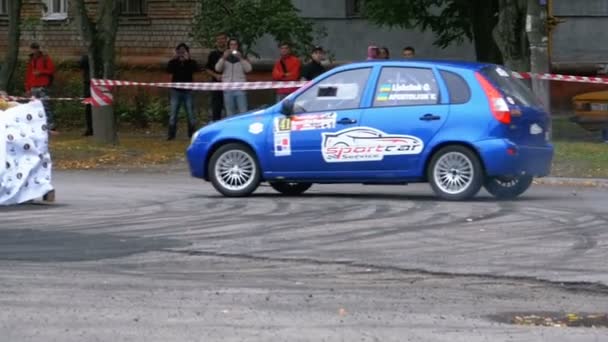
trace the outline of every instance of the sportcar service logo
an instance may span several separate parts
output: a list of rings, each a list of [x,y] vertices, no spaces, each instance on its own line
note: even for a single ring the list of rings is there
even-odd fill
[[[413,155],[421,153],[424,146],[422,140],[414,136],[400,135],[390,135],[376,129],[368,127],[360,127],[347,129],[334,133],[322,133],[323,140],[322,145],[322,152],[324,160],[329,163],[338,162],[353,162],[376,161],[383,160],[385,156],[400,155]]]

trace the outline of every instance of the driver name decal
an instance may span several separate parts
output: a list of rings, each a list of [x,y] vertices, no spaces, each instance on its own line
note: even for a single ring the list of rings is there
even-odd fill
[[[383,160],[385,156],[402,155],[411,155],[420,154],[424,147],[423,141],[417,137],[405,135],[392,135],[370,127],[360,127],[347,129],[334,133],[322,133],[322,152],[324,160],[329,163],[342,162],[355,162],[378,161]]]

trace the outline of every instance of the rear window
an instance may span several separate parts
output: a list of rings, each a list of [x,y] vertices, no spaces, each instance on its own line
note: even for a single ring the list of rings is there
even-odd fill
[[[471,96],[471,92],[469,87],[466,81],[460,76],[452,72],[441,70],[440,73],[446,84],[448,89],[451,104],[462,104],[466,103],[470,100]]]
[[[511,76],[511,72],[504,68],[496,66],[490,66],[481,70],[481,73],[501,90],[502,90],[507,97],[508,102],[514,102],[519,105],[528,106],[542,107],[541,103],[527,85],[521,80]]]

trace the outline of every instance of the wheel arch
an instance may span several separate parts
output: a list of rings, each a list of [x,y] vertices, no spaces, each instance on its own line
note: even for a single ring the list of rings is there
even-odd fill
[[[477,156],[482,168],[483,172],[485,176],[486,171],[486,167],[485,162],[478,150],[471,144],[467,142],[459,141],[444,141],[434,146],[433,148],[427,155],[422,172],[425,181],[428,182],[428,176],[427,178],[428,171],[431,161],[437,152],[443,148],[449,146],[460,146],[468,149]]]
[[[204,169],[208,170],[210,160],[215,152],[220,148],[225,145],[233,143],[240,144],[245,146],[250,149],[253,153],[257,163],[260,168],[260,175],[263,176],[262,168],[260,163],[260,159],[257,150],[253,146],[253,145],[243,140],[234,138],[225,138],[227,139],[222,139],[215,142],[213,144],[209,149],[204,161]],[[204,180],[209,181],[210,180],[209,176],[209,172],[205,171],[205,175]]]

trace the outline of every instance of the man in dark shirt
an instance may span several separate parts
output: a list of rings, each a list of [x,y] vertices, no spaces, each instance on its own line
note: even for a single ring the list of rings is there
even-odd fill
[[[79,66],[82,71],[83,81],[83,95],[86,99],[91,96],[90,88],[91,84],[91,80],[89,66],[89,60],[88,55],[83,55],[80,60]],[[85,121],[86,129],[82,136],[89,136],[93,135],[92,118],[92,109],[91,104],[85,104]]]
[[[227,47],[227,34],[223,33],[219,33],[216,37],[216,49],[210,52],[206,66],[206,72],[211,78],[212,82],[221,82],[222,75],[214,70],[217,63],[222,57]],[[222,116],[222,111],[224,107],[223,98],[223,91],[211,91],[211,97],[212,121],[220,121]]]
[[[318,46],[312,50],[311,55],[311,62],[305,65],[302,70],[301,75],[301,81],[309,81],[324,73],[326,70],[324,66],[321,63],[325,56],[323,48]]]
[[[175,139],[177,128],[177,119],[180,107],[183,104],[188,115],[188,136],[191,137],[194,133],[196,122],[194,114],[192,90],[175,88],[171,89],[170,105],[171,109],[169,124],[169,128],[167,140],[171,140]],[[172,74],[172,82],[184,82],[189,83],[193,82],[193,74],[199,70],[197,62],[190,58],[189,48],[185,43],[181,43],[175,49],[175,56],[169,62],[167,68],[167,72]]]

